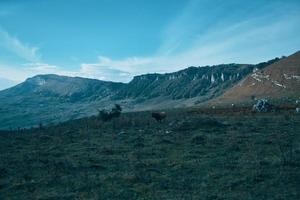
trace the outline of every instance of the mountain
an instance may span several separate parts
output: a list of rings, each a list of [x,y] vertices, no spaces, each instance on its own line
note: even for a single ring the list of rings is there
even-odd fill
[[[295,100],[300,98],[300,51],[271,65],[263,69],[256,69],[238,84],[226,92],[221,96],[211,102],[221,103],[238,102],[250,102],[258,98],[265,98],[273,100],[275,102],[295,102]]]
[[[58,75],[51,74],[49,75],[39,75],[28,79],[24,82],[14,87],[7,90],[3,91],[1,96],[8,97],[14,95],[19,96],[23,98],[36,96],[41,99],[44,98],[51,98],[65,102],[81,102],[93,100],[100,98],[102,99],[113,95],[115,91],[123,85],[122,83],[118,83],[102,81],[93,79],[89,79],[77,77],[58,76]]]
[[[85,116],[91,112],[94,114],[98,105],[94,105],[95,102],[100,103],[114,95],[123,84],[75,77],[77,78],[54,75],[40,75],[28,79],[24,82],[12,88],[0,92],[0,128],[21,127],[25,127],[35,125],[39,123],[43,123],[47,124],[52,122],[63,121],[74,118]]]
[[[239,64],[226,64],[213,66],[197,67],[192,67],[172,73],[162,74],[147,74],[134,77],[132,81],[127,84],[103,81],[76,77],[70,77],[54,75],[39,75],[28,79],[24,82],[16,86],[0,92],[0,129],[35,126],[40,123],[46,124],[55,123],[86,116],[95,115],[98,109],[106,108],[111,106],[115,103],[121,104],[125,111],[141,110],[160,109],[195,105],[221,95],[224,91],[233,86],[245,77],[255,69],[262,69],[280,59],[276,58],[268,62],[261,63],[257,65]]]

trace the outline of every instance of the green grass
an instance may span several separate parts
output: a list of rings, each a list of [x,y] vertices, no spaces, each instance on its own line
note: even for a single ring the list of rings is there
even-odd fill
[[[300,199],[300,116],[288,111],[276,113],[259,114],[231,112],[230,111],[212,114],[196,110],[168,112],[168,119],[160,124],[152,120],[149,112],[132,113],[124,114],[119,118],[107,123],[103,123],[94,117],[72,121],[51,127],[14,132],[1,132],[0,137],[0,199],[234,199],[238,200],[267,199]]]

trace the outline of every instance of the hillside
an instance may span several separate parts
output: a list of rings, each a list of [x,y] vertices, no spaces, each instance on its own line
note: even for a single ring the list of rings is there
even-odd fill
[[[279,60],[278,58],[268,62],[257,64],[259,65],[233,64],[199,67],[191,67],[177,72],[165,74],[147,74],[134,77],[132,81],[127,84],[110,82],[76,77],[75,78],[55,75],[41,75],[30,78],[24,82],[12,88],[0,92],[0,129],[15,129],[19,127],[26,127],[35,126],[41,123],[45,124],[54,123],[96,114],[98,108],[106,108],[111,106],[115,103],[121,104],[125,111],[144,110],[178,107],[191,106],[195,105],[218,96],[241,80],[256,68],[261,69]]]
[[[110,122],[104,123],[94,117],[71,121],[55,126],[10,132],[0,132],[0,199],[91,199],[130,200],[145,199],[149,200],[194,199],[251,200],[255,199],[274,200],[293,200],[300,199],[299,187],[300,183],[300,115],[296,115],[289,111],[283,111],[276,113],[255,113],[229,109],[220,112],[216,110],[212,113],[199,110],[179,110],[168,112],[167,120],[159,124],[153,120],[150,112],[127,113]]]
[[[298,52],[269,66],[262,70],[256,69],[238,84],[226,92],[221,96],[212,102],[222,103],[237,102],[248,102],[254,99],[259,98],[265,98],[280,102],[285,101],[289,101],[294,102],[295,100],[300,98],[300,52]]]

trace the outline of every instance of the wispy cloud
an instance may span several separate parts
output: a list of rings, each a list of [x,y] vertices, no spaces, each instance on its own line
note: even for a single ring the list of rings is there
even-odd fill
[[[18,38],[11,35],[4,29],[0,26],[0,46],[5,49],[9,51],[17,56],[26,60],[26,61],[33,62],[38,62],[40,59],[40,55],[38,52],[38,47],[31,46],[20,41]]]
[[[12,81],[19,83],[30,77],[40,74],[55,74],[68,76],[75,77],[83,77],[108,81],[125,82],[129,82],[132,77],[131,73],[120,70],[110,67],[99,64],[100,63],[94,64],[82,64],[78,70],[66,70],[63,68],[55,65],[51,65],[46,63],[25,63],[20,66],[16,65],[6,64],[0,64],[0,78],[8,77],[6,75],[14,75],[10,76]]]
[[[58,67],[54,65],[50,65],[45,63],[27,63],[22,65],[25,66],[27,70],[38,71],[36,72],[43,73],[54,73],[58,71],[59,69]]]
[[[76,76],[109,81],[127,82],[130,81],[131,75],[129,72],[126,72],[112,67],[108,65],[104,65],[100,63],[94,64],[87,64],[85,63],[81,64],[79,69],[77,70],[66,70],[61,67],[44,63],[27,63],[27,64],[22,65],[26,67],[21,71],[26,72],[24,77],[26,77],[26,74],[33,74],[31,75],[39,74],[53,74],[64,75],[74,77]]]
[[[235,47],[235,54],[238,55],[248,49],[255,52],[258,47],[265,44],[274,45],[276,42],[278,46],[284,46],[288,40],[293,40],[289,38],[284,37],[293,35],[294,39],[299,43],[299,36],[295,38],[296,32],[300,30],[297,25],[300,20],[300,4],[293,1],[274,1],[266,3],[266,1],[253,1],[247,2],[247,7],[243,1],[223,1],[219,0],[215,1],[203,0],[190,0],[182,11],[172,23],[167,26],[163,32],[163,41],[157,53],[159,55],[191,54],[192,51],[198,54],[198,49],[206,49],[215,53],[214,49],[219,50],[222,46],[228,48],[230,45],[231,49],[226,49],[225,55]],[[251,41],[247,45],[243,39]],[[216,52],[215,55],[220,55],[220,52]],[[254,35],[258,37],[248,37]],[[273,51],[270,47],[269,51]]]
[[[139,74],[155,72],[172,72],[190,66],[198,66],[237,62],[240,63],[258,63],[282,55],[288,55],[298,50],[300,43],[299,35],[294,33],[300,31],[298,24],[300,20],[299,7],[288,3],[290,2],[281,3],[277,1],[264,5],[259,2],[253,3],[248,9],[256,9],[254,14],[244,13],[248,10],[238,10],[227,11],[239,1],[233,1],[230,3],[218,1],[218,6],[210,1],[191,0],[183,10],[181,14],[170,24],[166,28],[163,32],[163,41],[156,53],[148,57],[132,57],[114,60],[107,57],[100,56],[98,63],[87,64],[91,66],[95,66],[94,70],[100,71],[103,69],[118,70],[128,72],[128,78]],[[198,18],[199,12],[204,12],[205,14]],[[290,10],[288,13],[282,11],[282,8]]]
[[[162,73],[175,71],[190,66],[200,66],[227,63],[258,63],[277,56],[286,55],[298,50],[297,48],[291,50],[285,47],[285,43],[288,47],[289,40],[294,37],[292,41],[296,44],[300,45],[300,40],[295,36],[291,34],[294,30],[300,18],[291,19],[287,18],[267,24],[265,24],[258,26],[256,21],[261,19],[257,18],[252,20],[246,21],[229,26],[221,31],[211,32],[210,35],[204,35],[201,37],[195,38],[194,44],[184,51],[179,53],[161,54],[157,54],[153,56],[145,57],[133,57],[117,60],[102,56],[100,56],[97,63],[84,64],[81,66],[88,66],[97,73],[90,73],[95,75],[110,70],[112,75],[114,74],[114,70],[125,72],[127,75],[127,80],[130,80],[133,76],[145,73],[162,72]],[[273,52],[269,49],[276,49],[281,54],[272,54]],[[115,79],[119,79],[117,72]],[[249,28],[256,25],[257,27],[253,28]]]
[[[0,77],[0,91],[13,86],[17,84],[17,83],[11,80],[3,78]]]
[[[92,78],[109,81],[123,82],[127,82],[130,81],[131,77],[131,74],[128,72],[114,68],[110,67],[111,66],[101,65],[100,63],[98,64],[81,64],[80,70],[77,72],[70,72],[70,74],[81,76],[85,77]]]

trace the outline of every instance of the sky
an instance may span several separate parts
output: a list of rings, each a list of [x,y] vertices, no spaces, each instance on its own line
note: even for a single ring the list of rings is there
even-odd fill
[[[170,0],[23,0],[0,0],[0,90],[38,74],[55,74],[71,76],[78,76],[108,81],[129,82],[134,76],[147,73],[160,73],[173,72],[191,66],[201,66],[228,63],[246,63],[253,64],[269,60],[273,58],[294,53],[300,49],[300,0]]]

